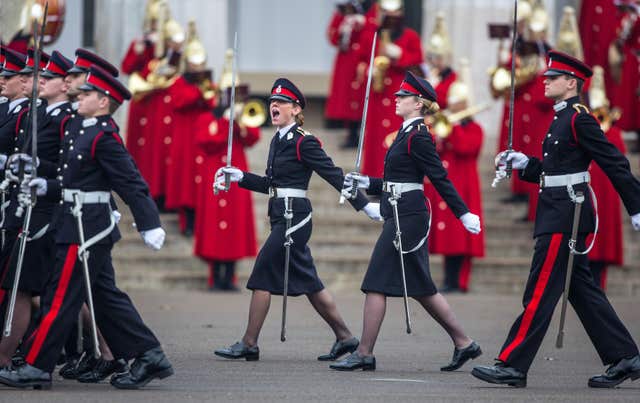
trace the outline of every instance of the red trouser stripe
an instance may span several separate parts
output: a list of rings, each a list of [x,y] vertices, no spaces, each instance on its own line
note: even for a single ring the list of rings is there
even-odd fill
[[[9,265],[11,261],[11,255],[7,260],[3,271],[0,280],[0,286],[4,281],[7,274],[9,270]],[[6,294],[6,290],[0,288],[0,305],[4,300],[4,298]]]
[[[535,315],[541,299],[543,295],[551,273],[562,239],[563,235],[562,233],[553,234],[545,260],[537,281],[531,301],[527,304],[516,336],[512,342],[503,350],[499,356],[499,360],[506,362],[511,352],[521,344],[525,338]]]
[[[42,320],[38,328],[35,332],[35,339],[26,358],[26,362],[33,365],[47,336],[51,326],[57,317],[64,300],[68,286],[78,255],[78,245],[74,244],[69,246],[59,282],[53,298],[52,305],[49,311]]]

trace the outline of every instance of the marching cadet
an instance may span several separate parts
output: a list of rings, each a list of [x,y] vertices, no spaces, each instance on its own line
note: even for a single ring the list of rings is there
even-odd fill
[[[284,295],[284,271],[288,269],[288,296],[306,295],[312,305],[335,333],[336,340],[328,354],[319,356],[317,360],[333,360],[356,349],[358,341],[351,333],[338,311],[334,300],[319,278],[307,243],[311,235],[311,202],[306,196],[309,180],[314,171],[340,192],[342,188],[343,175],[341,169],[336,167],[321,147],[319,140],[301,128],[304,121],[302,111],[306,104],[303,94],[292,82],[285,78],[278,78],[272,87],[269,107],[272,124],[278,127],[269,148],[266,176],[261,176],[234,168],[223,168],[222,172],[228,175],[231,182],[237,182],[242,188],[271,194],[268,208],[272,231],[259,253],[247,285],[252,292],[248,325],[242,340],[226,348],[215,350],[216,355],[230,359],[244,358],[249,361],[259,359],[258,337],[270,306],[271,294]],[[379,215],[363,194],[350,202],[358,210],[363,209],[368,216],[375,218]],[[294,241],[290,246],[290,266],[285,268],[285,240],[290,233]],[[225,177],[217,177],[214,186],[224,188]]]
[[[56,258],[49,283],[42,299],[43,318],[26,351],[26,365],[13,369],[0,370],[0,383],[14,387],[50,388],[52,371],[70,331],[70,326],[76,318],[84,301],[83,271],[79,256],[86,257],[81,249],[87,248],[90,255],[88,262],[97,322],[103,324],[101,329],[115,355],[120,358],[135,359],[129,371],[112,377],[111,384],[117,388],[138,389],[157,377],[161,379],[173,374],[173,369],[152,332],[143,322],[128,296],[117,288],[110,256],[111,248],[120,236],[110,209],[111,189],[115,190],[130,207],[144,242],[154,250],[161,249],[166,232],[161,228],[158,213],[147,187],[126,150],[117,131],[110,123],[111,115],[130,95],[127,89],[112,75],[98,67],[91,65],[77,111],[85,118],[67,157],[60,186],[49,187],[45,178],[34,178],[29,183],[29,187],[35,187],[38,195],[48,197],[62,196],[63,209],[56,226]],[[83,232],[87,242],[80,244],[79,226]]]
[[[393,100],[395,91],[400,85],[407,70],[420,70],[420,66],[423,62],[423,53],[420,37],[416,31],[404,25],[404,13],[402,1],[392,0],[384,0],[379,3],[381,23],[378,29],[377,44],[372,75],[371,95],[366,123],[367,133],[364,140],[362,167],[362,172],[368,175],[381,176],[383,171],[383,164],[385,152],[384,142],[387,135],[400,125],[400,119],[395,113]],[[375,31],[361,35],[360,47],[362,71],[366,71],[369,63],[372,42]]]
[[[404,120],[397,136],[386,154],[384,178],[377,178],[351,173],[346,175],[344,185],[345,191],[350,191],[356,180],[358,188],[367,189],[368,194],[381,195],[380,211],[384,221],[383,229],[374,249],[361,288],[366,295],[362,339],[357,350],[340,362],[330,365],[332,369],[344,371],[363,370],[376,370],[376,363],[373,350],[385,314],[387,297],[409,296],[419,302],[423,307],[448,333],[454,344],[453,359],[440,371],[455,371],[467,361],[482,355],[480,346],[467,336],[444,297],[438,291],[430,276],[427,243],[429,227],[429,214],[423,190],[423,177],[427,175],[453,212],[461,221],[465,229],[475,235],[481,231],[479,216],[471,213],[449,180],[435,149],[435,143],[424,122],[425,115],[439,111],[435,90],[427,81],[408,72],[396,93],[396,113]],[[402,231],[401,242],[395,238]]]
[[[4,82],[4,77],[0,75],[0,122],[4,120],[8,112],[9,106],[9,101],[7,97],[2,94],[2,89]],[[5,49],[4,45],[0,45],[0,72],[2,71],[5,59],[5,54],[4,56]]]
[[[436,149],[454,187],[459,190],[461,197],[471,211],[478,212],[482,222],[482,199],[480,189],[480,179],[478,171],[478,160],[482,146],[484,134],[481,126],[473,120],[473,114],[481,108],[471,104],[470,70],[468,60],[462,59],[460,63],[460,76],[449,88],[447,96],[448,114],[441,130],[437,117],[433,129],[436,141]],[[431,254],[444,254],[444,283],[441,292],[468,292],[473,258],[485,256],[484,234],[470,234],[454,215],[440,195],[434,189],[431,206],[433,230],[430,234],[429,250]]]
[[[591,163],[589,170],[591,177],[591,185],[598,201],[598,210],[606,213],[599,216],[599,222],[597,234],[598,238],[589,254],[589,263],[594,280],[602,289],[606,291],[607,271],[609,265],[622,265],[624,259],[622,221],[620,198],[603,170],[598,165]],[[626,149],[621,130],[615,123],[620,114],[618,110],[610,108],[610,104],[605,91],[605,70],[599,66],[594,66],[592,79],[589,88],[589,102],[591,109],[608,141],[612,143],[624,156]]]
[[[5,47],[5,60],[2,71],[0,75],[3,79],[2,86],[2,95],[8,99],[8,106],[7,113],[2,121],[0,121],[0,155],[0,168],[4,168],[8,155],[13,154],[16,134],[16,126],[18,119],[28,107],[28,98],[24,95],[22,78],[19,73],[25,66],[26,56],[11,49]]]
[[[219,83],[220,104],[218,110],[223,110],[219,118],[210,113],[203,114],[198,120],[195,141],[202,154],[196,178],[198,183],[194,250],[194,254],[208,263],[209,267],[208,285],[210,290],[237,291],[235,271],[236,261],[242,258],[255,256],[257,249],[253,202],[251,192],[236,185],[232,185],[233,191],[215,196],[208,185],[214,182],[216,169],[224,165],[227,158],[227,147],[230,113],[230,99],[233,76],[232,64],[233,58],[233,49],[228,49],[225,55],[225,62]],[[235,104],[235,116],[239,116],[234,122],[231,158],[234,166],[243,171],[250,170],[244,149],[254,145],[260,139],[260,121],[249,122],[242,113],[249,90],[248,85],[236,85]],[[241,82],[237,74],[235,82]]]
[[[472,372],[474,376],[487,382],[520,387],[526,387],[527,373],[547,331],[555,307],[564,289],[570,250],[573,249],[573,266],[568,297],[604,365],[610,365],[604,374],[590,378],[588,383],[589,387],[612,388],[626,380],[640,378],[640,357],[637,346],[602,291],[593,281],[586,254],[586,237],[596,229],[593,205],[588,189],[589,175],[587,169],[594,160],[612,182],[631,217],[633,228],[640,231],[640,182],[631,174],[628,160],[607,140],[597,121],[580,102],[579,95],[585,82],[592,74],[591,69],[581,61],[563,53],[552,51],[548,54],[549,66],[545,74],[545,96],[555,101],[555,116],[544,138],[542,160],[519,152],[501,153],[495,158],[498,166],[497,178],[503,177],[506,167],[506,160],[510,160],[522,179],[541,185],[534,232],[536,242],[532,264],[523,299],[524,311],[515,321],[501,350],[496,365],[475,367]],[[568,243],[573,232],[578,234],[576,242]]]
[[[361,74],[358,74],[358,66],[360,45],[360,38],[364,32],[377,29],[378,7],[374,0],[351,0],[337,5],[337,9],[334,13],[327,30],[327,37],[331,45],[338,48],[334,62],[330,87],[325,107],[325,119],[343,123],[348,129],[348,135],[341,147],[345,148],[357,148],[365,91]]]

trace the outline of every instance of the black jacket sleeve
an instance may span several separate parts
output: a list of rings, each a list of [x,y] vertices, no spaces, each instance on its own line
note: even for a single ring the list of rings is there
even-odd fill
[[[529,160],[524,170],[520,170],[518,174],[521,180],[533,183],[540,183],[540,177],[542,173],[542,162],[538,158],[529,156]]]

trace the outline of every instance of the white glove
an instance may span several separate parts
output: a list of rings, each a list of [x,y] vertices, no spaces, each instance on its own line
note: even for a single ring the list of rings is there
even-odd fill
[[[388,43],[385,48],[385,52],[387,56],[393,59],[399,59],[402,53],[402,48],[401,48],[397,45],[393,43]]]
[[[155,250],[160,250],[163,245],[165,238],[166,234],[164,230],[160,227],[145,231],[141,231],[141,235],[146,245]]]
[[[635,231],[640,231],[640,213],[634,214],[636,215],[631,216],[632,225]]]
[[[360,173],[352,172],[346,174],[344,178],[343,187],[343,195],[346,191],[347,196],[351,193],[351,189],[353,185],[354,180],[357,180],[357,189],[368,189],[370,185],[370,179],[368,176],[359,174]]]
[[[8,156],[4,154],[0,154],[0,170],[4,169],[7,161]]]
[[[218,171],[216,178],[215,178],[213,186],[214,190],[217,188],[219,190],[224,190],[225,186],[225,173],[229,173],[230,182],[239,182],[243,179],[244,173],[240,169],[233,167],[224,167]]]
[[[481,231],[481,227],[480,220],[479,216],[468,212],[459,217],[466,230],[473,234],[479,234]]]
[[[118,224],[122,216],[117,210],[115,210],[111,213],[113,217],[116,224]]]
[[[46,179],[38,177],[35,178],[30,180],[27,184],[28,188],[35,188],[36,190],[36,195],[38,196],[42,196],[46,195],[47,189],[47,183]],[[28,190],[23,188],[23,193],[28,193],[29,191]]]
[[[380,203],[374,203],[370,202],[364,206],[363,210],[368,217],[375,221],[383,221],[383,219],[380,212]]]
[[[18,153],[20,154],[15,154],[11,156],[8,161],[9,165],[9,168],[16,176],[19,172],[20,162],[23,161],[24,165],[24,172],[28,174],[33,171],[33,160],[31,156],[23,153]],[[36,156],[36,167],[39,166],[39,160]]]
[[[506,165],[507,161],[512,161],[512,168],[519,170],[525,169],[528,163],[529,159],[526,155],[520,152],[514,151],[506,152],[508,151],[504,151],[495,156],[495,163],[499,170],[501,165]]]

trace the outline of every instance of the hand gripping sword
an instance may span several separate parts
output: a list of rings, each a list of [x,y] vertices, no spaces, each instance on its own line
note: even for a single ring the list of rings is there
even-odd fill
[[[403,252],[401,237],[402,233],[400,227],[398,208],[398,200],[401,196],[396,191],[395,186],[391,186],[391,194],[389,198],[389,202],[392,207],[393,211],[396,230],[396,237],[395,235],[394,245],[398,251],[400,261],[403,290],[403,298],[406,323],[406,330],[407,334],[411,334],[411,322],[408,301],[407,289],[405,271]]]
[[[559,349],[563,347],[564,329],[567,306],[568,296],[570,290],[573,268],[574,257],[576,253],[576,245],[579,227],[582,205],[585,199],[584,193],[578,191],[575,193],[573,222],[571,238],[569,241],[569,253],[566,274],[565,283],[563,293],[559,329],[556,342],[556,347]]]
[[[226,168],[230,168],[232,164],[233,130],[234,130],[235,104],[236,74],[237,72],[237,32],[234,33],[234,44],[232,62],[232,81],[230,99],[229,122],[228,139],[226,161]],[[228,192],[230,188],[230,174],[225,172],[225,182],[224,191]],[[217,178],[222,169],[220,167],[213,178]],[[214,194],[217,195],[220,189],[214,186]]]
[[[359,174],[360,172],[364,138],[366,126],[368,106],[371,86],[373,73],[374,59],[376,50],[377,36],[377,32],[374,34],[370,58],[367,81],[364,104],[363,107],[363,113],[360,130],[358,144],[356,159],[355,172]],[[356,199],[358,191],[357,180],[358,179],[354,178],[349,198],[352,200]],[[341,194],[339,201],[340,204],[344,204],[345,200],[345,196]]]
[[[99,347],[96,322],[95,317],[95,313],[92,294],[88,261],[89,255],[88,251],[85,247],[85,242],[82,218],[82,202],[78,193],[73,193],[74,206],[71,211],[76,218],[78,228],[78,232],[80,244],[78,250],[79,257],[83,264],[83,273],[85,281],[85,286],[87,297],[87,303],[90,315],[91,323],[91,329],[94,352],[94,356],[96,359],[100,358],[101,354]],[[82,322],[81,315],[79,318],[79,327]]]
[[[281,334],[280,338],[281,342],[286,342],[286,319],[287,307],[288,285],[289,277],[290,255],[290,251],[293,241],[290,230],[292,225],[293,214],[292,207],[293,198],[285,197],[285,212],[284,217],[286,221],[285,240],[284,246],[285,250],[284,276],[283,293],[282,317],[281,328]]]
[[[41,28],[38,33],[38,27],[37,20],[33,20],[34,58],[34,65],[32,91],[30,103],[28,126],[26,133],[31,135],[32,177],[37,177],[37,119],[38,113],[37,108],[39,71],[41,59],[40,55],[43,43],[42,42],[48,11],[48,3],[45,3]],[[31,188],[30,198],[21,198],[20,205],[15,213],[18,217],[22,216],[22,204],[27,203],[26,215],[23,224],[22,230],[19,236],[17,262],[10,296],[8,309],[6,313],[4,335],[6,337],[10,336],[12,329],[12,323],[15,310],[15,306],[26,246],[28,240],[30,223],[33,209],[36,203],[37,194],[35,188]],[[25,179],[25,162],[19,159],[19,179],[20,185]],[[28,149],[28,139],[26,137],[24,147]],[[3,231],[2,237],[3,247],[5,239]],[[4,207],[2,214],[4,222]],[[4,201],[4,191],[3,193],[3,203]]]

